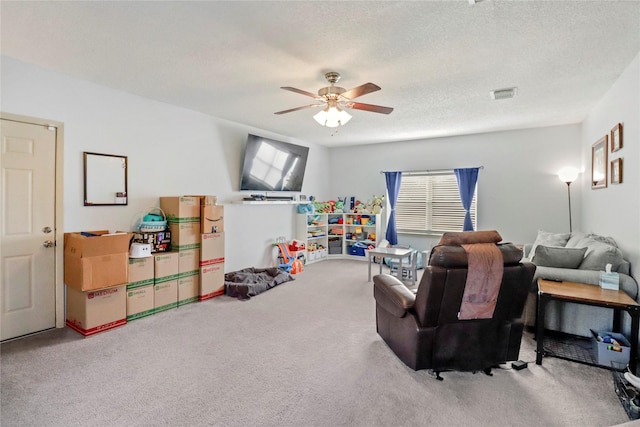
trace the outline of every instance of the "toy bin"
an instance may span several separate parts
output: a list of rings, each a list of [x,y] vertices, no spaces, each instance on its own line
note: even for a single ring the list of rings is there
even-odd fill
[[[597,332],[591,329],[592,337],[592,353],[595,363],[609,368],[622,369],[628,364],[630,355],[630,343],[622,334],[608,331],[601,331]],[[610,342],[606,342],[608,337],[612,338],[619,344],[613,344]]]
[[[353,245],[349,247],[349,253],[350,255],[361,256],[365,256],[365,252],[366,248]]]
[[[342,243],[340,238],[331,239],[330,237],[328,244],[328,253],[331,254],[342,254]]]

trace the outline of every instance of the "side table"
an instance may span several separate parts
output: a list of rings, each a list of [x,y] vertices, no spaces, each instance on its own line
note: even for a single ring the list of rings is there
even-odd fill
[[[640,327],[640,306],[623,291],[602,289],[596,285],[571,282],[560,282],[542,279],[538,279],[538,293],[537,328],[536,336],[537,346],[536,364],[541,365],[543,356],[547,355],[556,356],[544,351],[544,330],[545,308],[547,303],[552,300],[557,300],[600,307],[612,308],[614,312],[613,331],[621,331],[621,312],[626,311],[631,317],[632,321],[631,326],[629,367],[632,373],[636,374],[638,343],[638,335]]]

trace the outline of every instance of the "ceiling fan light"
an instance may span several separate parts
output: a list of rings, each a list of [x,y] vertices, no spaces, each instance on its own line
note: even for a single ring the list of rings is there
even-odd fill
[[[337,127],[345,124],[350,120],[352,116],[343,110],[335,106],[331,106],[324,109],[317,113],[313,117],[320,125],[328,127]]]
[[[327,113],[325,110],[321,110],[321,111],[314,115],[313,117],[320,125],[324,126],[327,120]]]
[[[340,116],[339,120],[341,124],[342,125],[346,124],[352,117],[350,114],[343,110],[341,110],[339,114],[340,114]]]

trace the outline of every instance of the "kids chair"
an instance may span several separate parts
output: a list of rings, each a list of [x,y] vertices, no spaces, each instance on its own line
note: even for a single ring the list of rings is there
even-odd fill
[[[417,250],[413,249],[408,256],[403,262],[401,271],[398,271],[399,264],[397,260],[390,260],[390,274],[398,277],[402,281],[409,281],[413,285],[415,285],[417,280],[418,260],[418,256],[421,254]],[[398,247],[409,248],[408,246],[397,245],[393,247]]]
[[[279,242],[274,244],[278,246],[280,251],[280,255],[284,262],[278,264],[278,268],[279,268],[288,273],[295,274],[299,273],[303,271],[303,266],[302,261],[293,256],[289,250],[288,246],[284,242]]]

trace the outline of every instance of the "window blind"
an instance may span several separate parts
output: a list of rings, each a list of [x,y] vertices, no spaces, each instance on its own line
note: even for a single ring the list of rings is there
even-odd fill
[[[396,207],[396,224],[399,233],[441,233],[447,231],[462,231],[464,222],[465,212],[460,197],[456,178],[452,170],[451,172],[426,173],[414,173],[402,176],[400,190]],[[473,225],[476,230],[477,212],[476,208],[477,196],[477,187],[476,187],[470,211]]]

